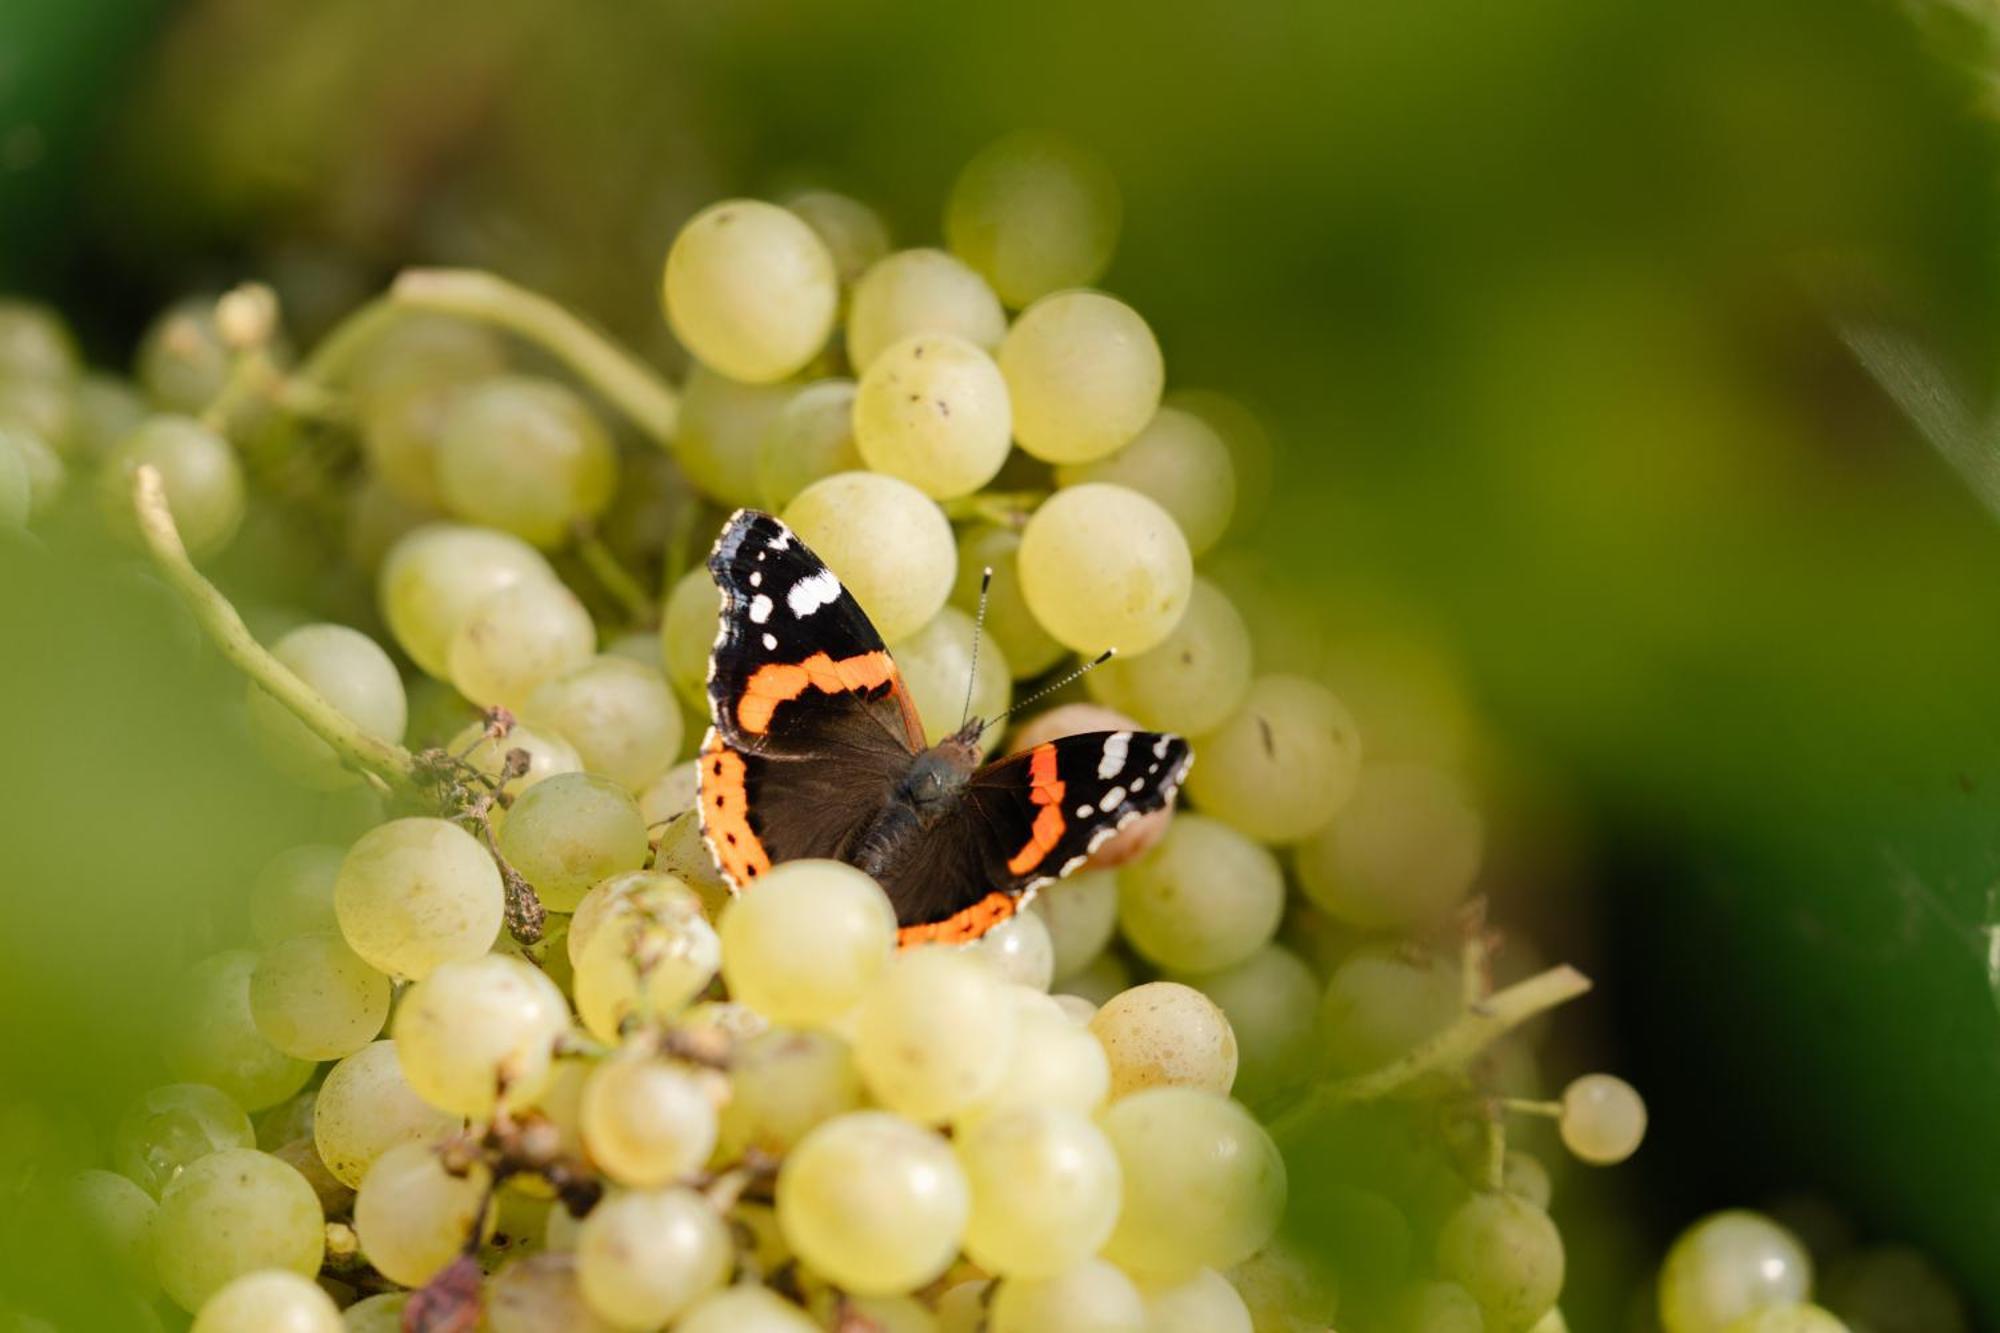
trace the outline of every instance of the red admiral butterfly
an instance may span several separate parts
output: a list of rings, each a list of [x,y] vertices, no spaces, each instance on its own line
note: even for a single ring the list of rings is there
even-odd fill
[[[700,757],[699,813],[704,840],[731,888],[741,892],[776,862],[800,858],[834,858],[861,868],[883,885],[897,909],[902,944],[973,941],[1022,908],[1037,889],[1080,867],[1093,850],[1129,821],[1171,803],[1192,761],[1188,744],[1179,737],[1141,731],[1072,735],[980,767],[978,740],[988,723],[975,718],[935,746],[927,747],[915,705],[877,631],[838,579],[781,521],[766,513],[741,509],[729,520],[707,563],[725,598],[707,680],[712,723]]]

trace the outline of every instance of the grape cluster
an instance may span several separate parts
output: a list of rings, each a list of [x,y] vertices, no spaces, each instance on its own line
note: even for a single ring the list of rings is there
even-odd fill
[[[1267,460],[1256,422],[1226,398],[1167,389],[1166,358],[1141,313],[1100,289],[1122,221],[1116,184],[1094,157],[1044,135],[1018,135],[981,152],[950,191],[942,247],[895,250],[873,210],[833,192],[713,204],[684,226],[664,262],[664,316],[695,362],[679,391],[557,306],[483,274],[411,273],[299,359],[261,286],[172,308],[145,337],[135,385],[83,372],[62,324],[33,305],[0,305],[0,526],[27,527],[88,466],[109,522],[141,543],[249,677],[248,720],[276,770],[313,789],[361,791],[374,816],[344,844],[286,850],[256,878],[239,947],[197,961],[181,988],[162,1071],[72,1193],[139,1298],[191,1315],[197,1333],[413,1329],[956,1333],[1311,1331],[1560,1330],[1564,1259],[1543,1164],[1507,1141],[1507,1124],[1548,1118],[1578,1161],[1621,1162],[1644,1136],[1645,1105],[1616,1077],[1586,1074],[1550,1101],[1533,1082],[1529,1020],[1587,984],[1562,967],[1495,989],[1494,938],[1475,899],[1485,825],[1465,781],[1439,757],[1364,750],[1368,729],[1315,672],[1270,669],[1298,606],[1260,617],[1226,543],[1254,514]],[[1082,730],[1156,728],[1193,738],[1187,810],[1147,816],[973,947],[898,949],[895,910],[871,878],[837,862],[784,862],[732,901],[690,815],[719,597],[699,559],[735,505],[771,507],[833,568],[890,644],[934,740],[970,710],[992,717],[1081,658],[1118,654],[1015,728],[1013,749]],[[263,647],[193,564],[228,545],[252,498],[334,526],[344,558],[373,581],[380,626],[305,622]],[[1286,1226],[1288,1179],[1309,1166],[1317,1185]],[[1726,1281],[1673,1274],[1662,1295]]]

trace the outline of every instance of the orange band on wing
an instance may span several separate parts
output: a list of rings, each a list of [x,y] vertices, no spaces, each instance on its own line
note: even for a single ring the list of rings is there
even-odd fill
[[[829,694],[867,691],[896,680],[896,667],[887,652],[877,650],[838,660],[823,652],[815,653],[799,664],[767,663],[751,675],[736,706],[736,721],[744,732],[754,735],[767,734],[778,705],[797,699],[810,688]]]
[[[1031,829],[1029,843],[1008,861],[1006,868],[1015,875],[1026,874],[1035,868],[1057,844],[1065,828],[1065,818],[1060,809],[1067,785],[1059,780],[1055,745],[1043,744],[1032,750],[1030,760],[1030,799],[1039,809]]]
[[[699,799],[703,834],[726,877],[739,889],[771,868],[771,858],[750,825],[746,782],[747,766],[743,756],[716,741],[703,750],[699,765]]]
[[[963,909],[942,921],[903,927],[898,932],[899,948],[930,943],[964,943],[981,937],[995,926],[1013,915],[1017,909],[1018,899],[1007,893],[995,891],[971,906]]]

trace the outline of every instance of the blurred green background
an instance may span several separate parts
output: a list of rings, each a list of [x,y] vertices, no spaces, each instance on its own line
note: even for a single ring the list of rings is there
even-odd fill
[[[823,181],[881,205],[903,243],[929,243],[955,167],[995,134],[1024,125],[1061,128],[1106,154],[1126,191],[1125,241],[1107,283],[1152,319],[1176,384],[1227,389],[1263,412],[1279,454],[1272,502],[1247,539],[1300,664],[1360,673],[1358,643],[1393,643],[1479,718],[1466,758],[1518,829],[1488,879],[1502,920],[1528,920],[1545,953],[1578,958],[1604,985],[1575,1018],[1652,1102],[1654,1135],[1634,1163],[1562,1194],[1579,1271],[1573,1327],[1620,1328],[1633,1275],[1696,1212],[1807,1189],[1837,1201],[1864,1235],[1921,1244],[2000,1327],[2000,997],[1987,946],[2000,921],[2000,540],[1994,517],[1846,355],[1829,320],[1827,275],[1913,328],[1975,403],[1987,402],[2000,308],[1991,43],[1980,11],[1822,0],[1426,0],[1425,4],[1017,1],[1004,7],[778,0],[622,4],[16,0],[0,8],[0,286],[60,300],[104,364],[123,365],[142,322],[172,295],[257,272],[279,281],[305,334],[408,262],[486,264],[578,306],[669,367],[679,363],[655,308],[656,267],[679,220],[713,197]],[[144,1006],[270,851],[354,818],[273,788],[240,735],[237,683],[122,560],[63,533],[0,569],[0,884],[0,1076],[75,1112],[12,1132],[0,1153],[49,1153],[152,1078]],[[254,606],[355,597],[252,531],[221,573]]]

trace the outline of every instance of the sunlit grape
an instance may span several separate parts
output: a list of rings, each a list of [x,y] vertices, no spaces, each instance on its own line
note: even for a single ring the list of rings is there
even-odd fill
[[[253,1272],[234,1279],[208,1299],[193,1322],[190,1333],[344,1333],[344,1324],[332,1299],[307,1277],[282,1269]]]
[[[359,958],[336,933],[299,936],[266,949],[258,958],[249,991],[251,1012],[258,1029],[278,1050],[296,1058],[315,1061],[342,1058],[364,1047],[379,1033],[389,1014],[390,979]]]
[[[501,852],[535,889],[546,909],[560,912],[573,910],[593,885],[610,876],[640,868],[649,851],[645,821],[632,797],[613,780],[590,773],[556,774],[519,795],[498,838]]]
[[[222,1091],[246,1110],[256,1110],[282,1102],[300,1089],[312,1073],[312,1065],[277,1050],[258,1029],[251,1009],[250,988],[258,957],[252,950],[231,950],[204,959],[184,974],[165,1042],[167,1066],[183,1082],[207,1084]]]
[[[1083,871],[1041,889],[1031,905],[1031,913],[1040,917],[1049,931],[1052,949],[1052,975],[1057,983],[1067,978],[1100,954],[1116,930],[1118,883],[1115,875],[1106,871]]]
[[[1234,1081],[1238,1059],[1235,1037],[1222,1010],[1201,992],[1176,982],[1158,981],[1135,987],[1109,998],[1092,1018],[1089,1029],[1105,1047],[1109,1062],[1114,1099],[1159,1086],[1180,1086],[1227,1094]]]
[[[1005,980],[1038,992],[1046,992],[1053,979],[1054,971],[1053,945],[1044,921],[1031,913],[1017,913],[992,928],[965,950],[968,956],[990,967]]]
[[[724,1222],[702,1197],[687,1189],[633,1190],[610,1196],[589,1213],[577,1235],[576,1269],[586,1302],[601,1317],[622,1329],[652,1329],[675,1318],[728,1278],[732,1261],[731,1241]]]
[[[364,1255],[376,1269],[398,1283],[419,1287],[462,1254],[483,1216],[490,1228],[491,1216],[481,1205],[491,1182],[487,1167],[475,1161],[461,1174],[454,1174],[435,1150],[422,1144],[406,1143],[388,1149],[370,1167],[359,1188],[354,1209],[354,1225]]]
[[[250,918],[258,943],[274,944],[294,936],[339,929],[333,905],[334,886],[344,854],[341,848],[320,844],[308,844],[286,849],[273,856],[258,872],[251,891]]]
[[[617,915],[597,927],[577,957],[573,986],[580,1018],[592,1034],[605,1042],[617,1041],[627,1019],[665,1019],[680,1013],[709,983],[722,963],[723,946],[691,893],[681,890],[647,905],[642,911]]]
[[[847,1290],[864,1295],[889,1295],[910,1291],[942,1274],[957,1253],[969,1210],[968,1186],[951,1148],[943,1138],[884,1111],[857,1111],[831,1119],[812,1130],[784,1162],[777,1184],[778,1216],[786,1241],[807,1265]]]
[[[522,376],[503,376],[469,387],[454,398],[441,427],[437,448],[438,494],[444,508],[458,517],[515,534],[543,549],[566,545],[575,524],[596,518],[609,505],[617,478],[617,458],[608,433],[580,396],[557,382]]]
[[[846,339],[850,363],[865,372],[885,349],[916,334],[950,335],[988,352],[998,347],[1007,330],[1006,317],[997,296],[982,277],[958,259],[937,249],[920,248],[897,252],[872,265],[856,285],[847,320]]]
[[[1120,930],[1138,953],[1165,969],[1190,972],[1211,971],[1241,962],[1274,936],[1284,911],[1285,887],[1279,864],[1268,850],[1216,820],[1184,812],[1176,817],[1161,843],[1118,873]]]
[[[843,287],[849,287],[888,251],[890,242],[886,223],[875,209],[848,195],[820,188],[791,194],[779,202],[811,227],[833,258],[836,276]]]
[[[704,1298],[673,1326],[676,1333],[819,1333],[819,1327],[796,1306],[785,1301],[764,1287],[746,1283],[731,1287]]]
[[[705,1085],[690,1073],[658,1060],[628,1058],[604,1062],[585,1082],[581,1105],[581,1130],[590,1157],[617,1183],[642,1189],[661,1186],[692,1173],[708,1159],[718,1136],[716,1107]]]
[[[1239,1106],[1222,1095],[1193,1088],[1156,1087],[1116,1101],[1099,1119],[1120,1160],[1125,1187],[1119,1222],[1103,1255],[1129,1272],[1157,1282],[1183,1281],[1201,1267],[1228,1268],[1251,1256],[1270,1239],[1283,1208],[1286,1188],[1284,1162],[1266,1132]],[[1198,1211],[1187,1206],[1192,1199],[1202,1200]]]
[[[248,1115],[222,1091],[202,1084],[182,1083],[155,1088],[141,1095],[122,1116],[112,1138],[112,1156],[115,1169],[155,1197],[192,1162],[220,1150],[255,1147],[256,1137]]]
[[[767,383],[793,375],[817,354],[832,329],[838,302],[838,282],[833,256],[811,227],[789,211],[761,201],[737,199],[711,205],[684,224],[666,259],[663,296],[668,321],[683,344],[705,364],[744,382]]]
[[[971,717],[994,718],[1005,712],[1011,693],[1010,665],[990,633],[981,632],[977,652],[977,670],[974,674],[974,622],[966,613],[946,605],[918,632],[890,644],[890,650],[923,721],[927,741],[934,744],[958,730],[962,712]],[[995,727],[980,738],[981,751],[989,753],[999,744],[1003,733]]]
[[[755,504],[761,500],[760,446],[797,390],[792,383],[744,383],[701,364],[691,370],[684,386],[674,456],[687,476],[702,493],[724,504]]]
[[[723,948],[723,974],[731,994],[775,1023],[796,1026],[822,1026],[850,1011],[887,965],[895,949],[897,926],[894,910],[882,888],[862,872],[835,861],[802,860],[778,864],[724,914],[720,929]]]
[[[1297,873],[1308,897],[1336,920],[1367,929],[1413,929],[1442,920],[1467,894],[1480,865],[1484,825],[1456,781],[1426,766],[1405,763],[1363,766],[1351,799],[1320,832],[1301,844],[1296,855]]]
[[[1118,1216],[1122,1187],[1119,1162],[1107,1139],[1083,1112],[1047,1106],[1006,1110],[982,1118],[956,1140],[955,1149],[969,1186],[971,1203],[963,1241],[967,1255],[988,1272],[1011,1277],[1042,1278],[1054,1276],[1091,1257],[1109,1236]]]
[[[408,1143],[434,1145],[459,1126],[459,1117],[425,1102],[405,1079],[393,1040],[374,1041],[335,1065],[328,1073],[317,1097],[312,1129],[318,1153],[329,1171],[346,1186],[357,1188],[375,1160],[392,1147]]]
[[[826,379],[798,388],[774,415],[757,443],[756,472],[761,501],[768,509],[780,509],[806,487],[824,477],[862,468],[862,457],[854,438],[854,407],[857,385],[850,379]]]
[[[1063,1108],[1092,1115],[1110,1095],[1111,1077],[1109,1060],[1096,1036],[1063,1010],[1059,1000],[1016,988],[1012,995],[1016,1010],[1016,1032],[1004,1073],[990,1091],[958,1112],[954,1123],[965,1128],[988,1116],[1019,1108],[1050,1107]]]
[[[1360,772],[1361,742],[1352,717],[1336,697],[1318,684],[1298,677],[1273,675],[1255,679],[1241,707],[1214,731],[1196,741],[1200,760],[1189,774],[1187,791],[1204,811],[1263,841],[1294,842],[1323,828],[1352,795]]]
[[[1004,981],[979,963],[945,947],[908,949],[894,957],[863,996],[855,1031],[855,1057],[867,1089],[878,1103],[918,1121],[940,1122],[987,1096],[1002,1078],[1013,1046],[1016,1015]],[[752,893],[750,899],[768,891],[767,886]]]
[[[1178,624],[1191,594],[1192,566],[1186,543],[1168,515],[1149,499],[1121,487],[1093,483],[1060,491],[1037,510],[1023,533],[1018,562],[1025,599],[1039,621],[1057,640],[1080,652],[1143,653],[1163,640]]]
[[[1577,1158],[1595,1165],[1609,1165],[1624,1161],[1636,1151],[1645,1133],[1647,1119],[1646,1106],[1635,1089],[1622,1080],[1607,1074],[1590,1074],[1572,1081],[1562,1094],[1559,1127],[1563,1143]]]
[[[920,333],[888,345],[871,360],[861,378],[854,405],[854,435],[859,452],[870,469],[903,479],[937,500],[967,495],[989,482],[999,470],[1010,448],[1012,420],[1007,387],[991,357],[974,344],[946,333]]]
[[[1719,1333],[1732,1321],[1760,1309],[1804,1302],[1812,1295],[1813,1271],[1810,1259],[1794,1237],[1761,1214],[1734,1209],[1710,1215],[1685,1230],[1669,1249],[1659,1275],[1659,1315],[1666,1333]]]
[[[1235,503],[1235,479],[1229,451],[1217,433],[1199,416],[1170,407],[1162,407],[1136,437],[1112,454],[1087,463],[1067,464],[1057,469],[1057,481],[1065,486],[1102,481],[1127,487],[1153,498],[1174,518],[1197,557],[1216,545],[1228,528]]]
[[[446,961],[477,958],[491,946],[502,924],[504,896],[499,873],[490,855],[470,834],[445,820],[410,816],[371,829],[348,850],[336,881],[334,903],[341,931],[349,946],[373,967],[393,975],[421,978]]]
[[[449,651],[458,630],[487,596],[523,582],[553,582],[555,575],[545,559],[533,547],[511,535],[468,525],[437,523],[418,528],[396,543],[385,557],[377,577],[378,606],[398,643],[425,672],[440,679],[448,677]]]
[[[549,1079],[553,1043],[568,1027],[568,1010],[563,995],[543,973],[526,963],[497,954],[439,965],[403,997],[391,1026],[399,1063],[412,1089],[436,1107],[471,1117],[488,1115],[499,1102],[511,1106],[530,1103]]]
[[[368,1297],[346,1308],[341,1314],[346,1333],[403,1333],[403,1312],[414,1294],[406,1291],[392,1291]]]
[[[1342,1072],[1359,1072],[1384,1065],[1444,1028],[1460,1013],[1463,1003],[1461,978],[1456,968],[1433,954],[1373,944],[1354,951],[1335,970],[1329,980],[1320,1011],[1319,1026],[1332,1068]]]
[[[1147,1327],[1144,1303],[1131,1278],[1108,1262],[1087,1258],[1058,1274],[1044,1278],[1006,1277],[996,1283],[986,1323],[992,1333],[1142,1333]]]
[[[481,598],[459,625],[447,648],[451,683],[467,698],[481,705],[520,707],[542,683],[564,676],[590,662],[596,651],[596,629],[581,601],[558,581],[522,581]]]
[[[1564,1251],[1560,1236],[1546,1214],[1526,1201],[1504,1193],[1474,1194],[1447,1219],[1437,1241],[1436,1266],[1440,1276],[1459,1285],[1480,1305],[1489,1326],[1499,1329],[1526,1329],[1546,1314],[1561,1293],[1565,1269]]]
[[[102,507],[115,528],[128,532],[136,531],[133,506],[133,480],[139,466],[150,466],[158,472],[167,506],[189,552],[198,556],[218,550],[233,536],[245,510],[245,481],[235,453],[217,433],[190,417],[158,416],[148,419],[111,451],[100,470]]]
[[[576,748],[585,768],[635,793],[667,770],[680,751],[683,739],[683,717],[660,671],[621,656],[603,654],[562,676],[542,683],[528,698],[520,715],[531,725],[560,735]]]
[[[1253,1104],[1304,1079],[1312,1069],[1317,1036],[1315,1022],[1322,989],[1308,966],[1295,954],[1277,944],[1268,944],[1227,969],[1180,978],[1205,994],[1222,1009],[1238,1045],[1239,1063],[1234,1092]]]
[[[407,702],[401,679],[391,659],[373,640],[353,629],[335,624],[312,624],[293,629],[271,646],[272,654],[364,733],[394,744],[402,740],[407,720]],[[344,767],[333,749],[274,698],[253,684],[245,692],[254,733],[266,756],[290,776],[317,788],[330,789],[359,780]]]
[[[753,1149],[777,1157],[789,1151],[812,1127],[861,1105],[861,1085],[848,1043],[831,1034],[779,1028],[754,1037],[737,1049],[730,1065],[731,1097],[721,1111],[719,1149],[722,1159],[734,1159]]]
[[[1203,1268],[1190,1278],[1180,1282],[1141,1288],[1149,1333],[1253,1333],[1253,1321],[1244,1300],[1226,1278],[1212,1269]]]
[[[394,495],[408,503],[436,510],[442,507],[438,483],[438,450],[443,428],[465,386],[461,382],[417,379],[390,386],[359,399],[359,436],[371,473]]]
[[[213,1294],[238,1276],[264,1269],[285,1269],[309,1278],[318,1271],[323,1251],[323,1215],[312,1188],[296,1170],[278,1159],[251,1149],[233,1148],[213,1153],[190,1164],[163,1191],[154,1229],[157,1272],[166,1294],[184,1310],[195,1311]]]
[[[1097,699],[1151,728],[1197,736],[1218,727],[1243,702],[1252,680],[1251,638],[1240,614],[1224,593],[1199,575],[1193,581],[1186,610],[1171,632],[1153,647],[1139,654],[1121,654],[1084,677],[1085,688]]]
[[[1112,297],[1093,291],[1064,291],[1040,299],[1017,318],[996,355],[1011,397],[1016,442],[1030,455],[1057,464],[1085,463],[1110,455],[1135,439],[1157,412],[1165,374],[1160,350],[1146,321],[1130,307]]]
[[[1017,680],[1041,675],[1067,655],[1068,650],[1042,627],[1027,604],[1021,588],[1017,557],[1021,535],[1008,528],[978,523],[964,528],[959,540],[957,572],[950,596],[951,604],[967,614],[978,614],[985,569],[992,569],[992,581],[986,589],[986,629],[1000,647],[1011,672]]]
[[[1102,160],[1069,140],[1050,133],[1023,131],[995,141],[968,162],[953,185],[945,215],[945,231],[952,250],[989,278],[1009,306],[1020,307],[1051,291],[1094,283],[1108,266],[1118,237],[1122,209],[1116,181]]]
[[[784,519],[837,576],[862,607],[885,640],[894,641],[914,633],[934,617],[945,602],[956,574],[956,549],[949,523],[939,506],[918,489],[896,478],[863,472],[847,472],[825,478],[804,489],[784,510]]]

